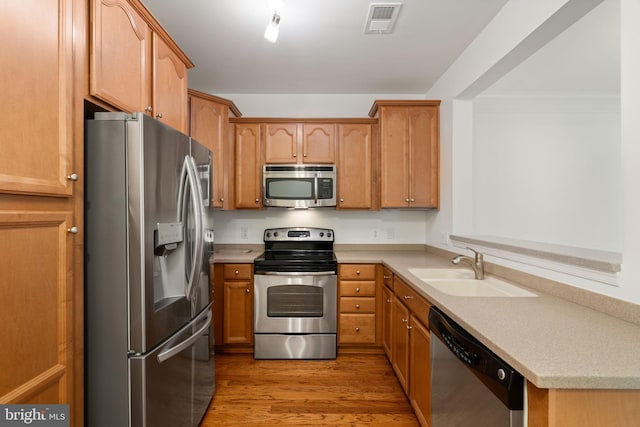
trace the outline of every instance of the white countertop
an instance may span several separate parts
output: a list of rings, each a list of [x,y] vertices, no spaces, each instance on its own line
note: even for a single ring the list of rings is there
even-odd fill
[[[384,263],[418,292],[447,314],[539,388],[606,389],[640,389],[640,326],[534,289],[527,289],[538,295],[537,297],[464,297],[447,295],[430,286],[409,272],[409,268],[443,267],[456,268],[445,258],[421,251],[336,251],[339,263]],[[262,251],[223,250],[214,254],[214,262],[252,262]]]

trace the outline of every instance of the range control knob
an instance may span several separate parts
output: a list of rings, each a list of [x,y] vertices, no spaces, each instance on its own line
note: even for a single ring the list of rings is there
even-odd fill
[[[500,380],[504,380],[506,378],[506,374],[504,370],[500,368],[497,372],[497,375]]]
[[[319,235],[321,238],[324,237],[324,232],[320,232]]]
[[[332,235],[329,231],[327,234],[327,238],[331,238],[332,236]]]
[[[269,239],[271,236],[271,232],[267,232],[266,235]]]
[[[274,232],[273,236],[274,234],[274,237],[278,237],[279,232],[278,234],[278,232]]]

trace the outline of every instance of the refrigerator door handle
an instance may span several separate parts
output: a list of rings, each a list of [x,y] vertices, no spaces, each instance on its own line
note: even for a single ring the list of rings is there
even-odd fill
[[[190,274],[190,278],[186,292],[187,299],[192,302],[194,297],[193,292],[197,287],[193,285],[197,277],[198,265],[201,261],[203,255],[204,245],[204,209],[200,181],[195,162],[192,156],[188,156],[185,160],[187,164],[187,173],[191,189],[190,193],[193,204],[195,220],[195,247],[193,252],[192,267]]]
[[[158,362],[161,363],[171,358],[181,352],[185,349],[193,345],[201,336],[205,334],[208,328],[210,327],[212,318],[212,313],[211,309],[207,310],[207,315],[205,319],[205,324],[192,335],[188,338],[178,344],[160,352],[157,356]],[[174,345],[171,341],[168,345]]]

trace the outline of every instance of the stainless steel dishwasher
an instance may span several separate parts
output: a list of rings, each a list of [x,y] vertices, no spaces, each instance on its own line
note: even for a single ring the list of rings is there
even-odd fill
[[[524,427],[524,377],[516,371],[436,307],[432,307],[429,313],[429,323],[431,334],[431,363],[432,427],[499,427],[503,426],[516,427]]]

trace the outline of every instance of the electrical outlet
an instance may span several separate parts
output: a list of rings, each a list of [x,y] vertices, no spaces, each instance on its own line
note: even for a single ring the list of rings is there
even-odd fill
[[[247,240],[248,238],[248,228],[246,227],[241,227],[240,230],[240,238],[243,240]]]
[[[373,230],[372,231],[372,240],[378,240],[379,236],[379,231],[375,229]]]

